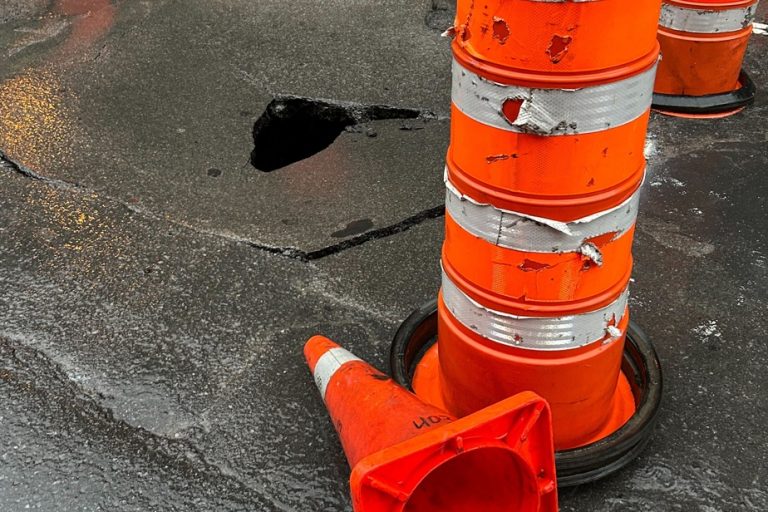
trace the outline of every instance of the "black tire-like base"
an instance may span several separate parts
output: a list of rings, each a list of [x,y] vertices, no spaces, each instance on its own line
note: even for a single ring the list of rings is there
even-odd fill
[[[558,487],[568,487],[596,481],[619,470],[639,455],[648,443],[655,423],[662,395],[662,374],[659,360],[653,345],[645,334],[637,325],[630,321],[625,345],[622,369],[631,386],[637,406],[635,414],[617,431],[599,441],[583,447],[556,452]],[[390,368],[394,380],[412,391],[412,380],[416,367],[426,351],[437,341],[437,301],[433,300],[423,305],[411,314],[398,329],[392,344],[390,354]]]
[[[743,85],[738,89],[731,92],[699,96],[674,95],[657,93],[653,93],[652,108],[673,113],[694,115],[726,113],[746,107],[754,102],[756,91],[755,85],[747,73],[742,69],[739,76],[739,82]]]

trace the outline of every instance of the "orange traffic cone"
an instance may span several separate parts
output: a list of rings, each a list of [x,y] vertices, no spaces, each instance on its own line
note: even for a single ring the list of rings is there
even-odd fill
[[[752,22],[759,0],[664,0],[659,24],[658,35],[662,53],[662,59],[659,65],[654,88],[654,108],[662,113],[684,117],[723,117],[737,113],[754,100],[755,86],[741,65],[752,31]]]
[[[425,403],[377,370],[326,338],[316,335],[306,343],[304,350],[306,359],[340,438],[352,471],[350,482],[354,511],[369,512],[556,512],[558,508],[550,414],[547,403],[532,392],[522,393],[458,420],[438,408]]]

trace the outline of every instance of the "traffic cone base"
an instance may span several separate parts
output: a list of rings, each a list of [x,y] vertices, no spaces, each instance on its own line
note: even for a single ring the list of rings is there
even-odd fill
[[[532,393],[523,393],[367,457],[359,462],[353,470],[350,481],[356,510],[366,511],[447,512],[488,511],[557,512],[554,467],[554,455],[542,453],[554,449],[544,441],[551,434],[543,417],[543,401]],[[543,454],[545,458],[533,461],[525,459],[537,458]]]
[[[663,115],[689,119],[718,119],[728,117],[739,113],[754,102],[756,88],[754,83],[746,72],[742,70],[739,76],[739,89],[719,94],[714,94],[699,96],[669,95],[654,92],[653,99],[653,110]]]
[[[461,512],[472,511],[557,512],[557,498],[550,412],[546,402],[532,392],[518,394],[457,420],[440,408],[424,402],[383,374],[326,338],[315,336],[305,344],[305,356],[340,438],[352,470],[350,482],[353,505],[355,512]]]

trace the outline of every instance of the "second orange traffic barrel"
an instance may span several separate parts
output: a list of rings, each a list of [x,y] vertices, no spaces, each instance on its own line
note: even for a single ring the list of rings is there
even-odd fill
[[[654,107],[663,112],[672,114],[714,116],[735,113],[754,100],[755,88],[747,73],[741,67],[752,31],[752,24],[758,0],[698,0],[694,1],[674,0],[665,0],[662,7],[658,32],[662,55],[654,89]]]

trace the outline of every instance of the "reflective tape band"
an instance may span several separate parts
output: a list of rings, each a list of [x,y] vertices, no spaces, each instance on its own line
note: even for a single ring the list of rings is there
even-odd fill
[[[660,25],[669,29],[692,33],[715,33],[736,32],[748,27],[754,21],[757,4],[742,8],[723,10],[707,10],[702,7],[683,7],[663,3],[660,18]]]
[[[453,60],[452,102],[461,112],[478,122],[499,129],[513,132],[552,136],[597,132],[626,124],[642,116],[650,108],[657,65],[641,73],[612,83],[575,89],[544,89],[500,84],[486,79],[463,67],[458,61]],[[511,120],[506,117],[503,110],[507,101],[519,104],[519,110],[515,119]]]
[[[328,384],[335,373],[345,364],[349,362],[362,360],[346,350],[342,348],[332,348],[323,354],[318,360],[315,366],[314,373],[315,382],[324,401],[325,395]]]
[[[625,313],[629,293],[626,289],[615,302],[597,311],[560,317],[533,317],[519,316],[501,312],[482,306],[462,292],[443,271],[442,282],[442,295],[445,306],[461,324],[485,338],[500,344],[528,349],[546,351],[572,349],[600,341],[609,342],[618,338],[622,333],[617,327]]]
[[[501,209],[489,204],[482,203],[462,194],[446,177],[446,212],[464,230],[497,246],[520,251],[540,253],[550,253],[583,252],[590,239],[613,232],[613,241],[631,229],[635,222],[638,211],[640,188],[630,198],[614,208],[570,222],[562,222]]]

